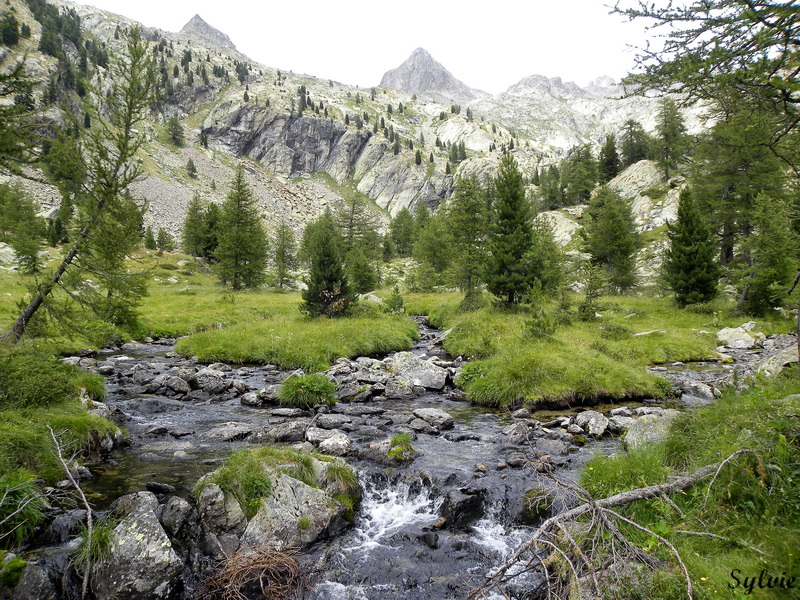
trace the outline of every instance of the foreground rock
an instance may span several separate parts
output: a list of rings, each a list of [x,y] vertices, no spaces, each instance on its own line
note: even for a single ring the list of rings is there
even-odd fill
[[[120,523],[114,528],[109,546],[109,556],[95,568],[92,587],[96,597],[108,600],[123,600],[132,598],[160,600],[174,597],[179,590],[181,582],[180,577],[183,566],[155,513],[159,503],[152,492],[141,492],[120,498],[116,504],[117,513],[122,517]]]
[[[624,443],[629,451],[636,451],[661,442],[665,441],[668,437],[671,424],[680,413],[679,411],[673,409],[663,410],[660,414],[646,414],[634,420],[630,425],[624,439]]]

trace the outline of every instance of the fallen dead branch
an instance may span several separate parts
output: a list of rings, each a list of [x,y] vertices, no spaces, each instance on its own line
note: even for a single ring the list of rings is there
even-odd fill
[[[222,569],[216,574],[207,579],[199,596],[203,600],[247,600],[260,593],[265,600],[289,600],[302,594],[308,587],[307,577],[299,567],[293,550],[278,551],[263,547],[249,547],[240,549],[224,562]]]
[[[611,543],[619,546],[618,557],[629,557],[638,562],[653,566],[660,561],[637,548],[622,535],[612,521],[618,520],[645,531],[667,547],[675,557],[687,583],[687,595],[691,600],[693,592],[691,578],[676,548],[666,539],[612,510],[641,500],[662,499],[690,488],[702,480],[716,475],[723,466],[730,461],[733,455],[720,462],[707,466],[663,484],[647,486],[619,493],[603,499],[594,500],[586,492],[571,484],[565,484],[584,501],[577,506],[546,519],[533,533],[528,541],[519,548],[502,564],[486,577],[483,583],[470,592],[468,599],[484,598],[492,591],[508,597],[504,587],[523,573],[530,571],[530,567],[534,562],[544,566],[550,560],[539,555],[543,549],[552,552],[555,545],[566,540],[571,553],[558,552],[557,556],[567,565],[561,565],[573,574],[573,585],[580,585],[579,574],[584,574],[592,587],[597,588],[596,573],[598,566],[584,554],[575,552],[576,542],[567,532],[567,525],[584,516],[591,516],[592,520],[588,526],[587,533],[599,528],[610,533]],[[545,568],[545,575],[550,583],[552,576]]]

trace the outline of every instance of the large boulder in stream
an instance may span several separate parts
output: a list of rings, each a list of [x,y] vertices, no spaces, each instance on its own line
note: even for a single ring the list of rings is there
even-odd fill
[[[425,360],[409,352],[398,352],[384,361],[397,379],[409,386],[419,386],[433,390],[440,390],[446,385],[447,377],[447,370],[434,364],[431,360]]]
[[[112,532],[109,547],[109,555],[95,567],[92,583],[92,588],[96,597],[106,600],[127,600],[133,598],[140,600],[162,600],[176,597],[180,590],[182,564],[156,514],[159,502],[151,492],[141,492],[120,497],[114,504],[115,512],[121,519]]]
[[[256,514],[248,523],[241,540],[242,546],[252,546],[265,545],[279,550],[304,547],[322,537],[337,534],[348,525],[344,518],[348,508],[332,498],[326,491],[314,488],[298,480],[280,473],[274,480],[271,495],[263,500]]]

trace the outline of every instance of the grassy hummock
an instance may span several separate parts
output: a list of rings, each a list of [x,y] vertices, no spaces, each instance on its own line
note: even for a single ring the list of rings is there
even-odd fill
[[[309,408],[319,405],[331,406],[336,403],[337,397],[336,392],[337,388],[336,384],[323,375],[318,374],[300,375],[291,376],[282,383],[278,392],[278,400],[282,405],[300,408]]]
[[[773,575],[796,575],[800,562],[800,480],[798,469],[800,460],[800,382],[795,368],[778,377],[758,380],[745,392],[729,390],[710,407],[683,415],[676,420],[666,443],[612,458],[599,456],[588,463],[581,479],[582,486],[597,499],[635,488],[667,481],[670,477],[722,461],[736,452],[741,452],[720,469],[717,477],[703,480],[682,494],[675,494],[669,503],[663,500],[640,501],[621,509],[623,514],[667,539],[675,546],[687,567],[695,586],[695,599],[747,597],[791,598],[798,588],[748,591],[732,579],[731,573],[736,570],[741,585],[745,576],[758,578],[763,568]],[[677,597],[686,595],[685,580],[676,565],[641,578],[635,585],[640,590],[636,598]],[[637,546],[643,548],[670,564],[674,564],[672,554],[652,536],[621,523],[620,530]]]
[[[479,310],[464,312],[459,309],[461,294],[446,294],[409,294],[405,301],[410,312],[428,315],[432,324],[452,330],[443,343],[450,354],[474,359],[463,370],[457,382],[467,393],[469,399],[476,404],[497,407],[525,404],[532,406],[543,401],[563,401],[576,402],[599,399],[662,397],[671,389],[665,380],[647,373],[646,366],[658,363],[709,359],[717,355],[715,333],[723,327],[740,325],[749,319],[732,313],[729,305],[721,302],[688,310],[680,310],[669,299],[630,297],[608,297],[602,299],[598,317],[590,321],[580,321],[574,312],[560,313],[554,300],[544,308],[558,325],[548,336],[531,335],[531,311],[524,306],[512,311],[496,308],[487,300]],[[775,316],[758,324],[766,333],[789,330],[790,320]],[[574,297],[573,306],[581,299]]]

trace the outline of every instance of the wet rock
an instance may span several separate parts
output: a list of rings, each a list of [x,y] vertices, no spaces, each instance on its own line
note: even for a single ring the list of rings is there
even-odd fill
[[[213,429],[202,433],[199,437],[205,441],[216,441],[229,442],[242,440],[250,437],[259,429],[255,426],[247,423],[239,422],[226,422],[218,425]]]
[[[567,433],[574,435],[581,435],[585,433],[585,430],[580,426],[574,423],[567,425],[566,429]]]
[[[359,382],[356,381],[347,383],[340,386],[337,391],[337,397],[339,401],[350,402],[356,397],[368,390],[369,390],[369,386]]]
[[[432,549],[438,549],[439,545],[439,536],[434,532],[427,532],[420,534],[417,538],[427,546]]]
[[[559,440],[543,438],[536,439],[536,448],[542,452],[555,456],[564,456],[568,454],[570,450],[570,445],[563,441]]]
[[[502,432],[506,437],[508,443],[519,445],[527,443],[530,429],[529,424],[525,421],[520,421],[503,429]]]
[[[522,504],[520,512],[520,517],[526,524],[534,524],[546,515],[552,507],[553,503],[553,497],[547,490],[540,488],[532,488],[525,492],[522,499]]]
[[[438,430],[431,425],[426,421],[419,418],[414,418],[408,425],[408,427],[417,432],[422,433],[433,435],[438,434]]]
[[[621,435],[627,432],[635,420],[634,418],[620,415],[616,415],[609,418],[608,431],[613,434]]]
[[[634,414],[629,408],[625,407],[617,407],[619,408],[612,409],[609,414],[612,416],[619,416],[630,417]]]
[[[452,428],[454,424],[453,418],[446,412],[435,408],[421,408],[413,411],[414,416],[425,421],[434,427],[440,430],[444,430]]]
[[[194,434],[194,431],[186,429],[177,428],[169,431],[169,435],[177,439],[179,439]]]
[[[240,403],[245,406],[254,407],[261,407],[265,405],[264,399],[256,392],[251,391],[244,394],[240,397]]]
[[[157,425],[149,427],[145,432],[145,435],[151,435],[156,436],[163,435],[167,434],[168,431],[166,427]]]
[[[409,386],[417,385],[432,390],[440,390],[445,386],[447,378],[447,371],[430,361],[423,360],[410,352],[398,352],[385,360],[395,377]]]
[[[146,488],[147,490],[156,494],[170,494],[175,492],[176,488],[171,485],[159,482],[154,481],[150,481],[146,483]]]
[[[347,525],[344,517],[347,507],[333,499],[325,491],[311,487],[302,482],[280,473],[273,481],[272,494],[263,500],[256,514],[249,522],[241,539],[242,545],[247,546],[266,545],[275,549],[294,548],[301,548],[326,535],[338,533]]]
[[[155,513],[158,503],[154,495],[148,491],[121,497],[115,504],[116,511],[122,518],[111,534],[108,557],[95,566],[92,581],[92,588],[96,597],[108,600],[120,600],[134,598],[159,600],[173,597],[181,586],[180,575],[183,567]]]
[[[266,440],[273,442],[296,442],[305,440],[305,432],[309,422],[305,419],[301,419],[275,425],[266,431]]]
[[[524,454],[520,453],[513,453],[507,457],[506,462],[508,466],[515,468],[521,468],[528,464],[528,458]]]
[[[167,502],[162,511],[159,519],[162,525],[169,536],[174,538],[181,537],[183,532],[187,529],[190,523],[193,511],[192,506],[184,499],[173,495]]]
[[[353,419],[352,416],[333,413],[323,414],[318,416],[316,420],[317,427],[324,429],[338,429],[347,424],[352,423]]]
[[[325,440],[336,435],[337,431],[327,430],[315,427],[308,427],[305,433],[305,437],[306,441],[316,445]]]
[[[231,494],[225,494],[217,484],[207,484],[203,488],[198,498],[197,508],[202,522],[207,529],[209,535],[206,541],[207,551],[213,556],[220,558],[228,557],[239,548],[239,536],[244,532],[246,525],[246,518],[237,500]]]
[[[114,374],[116,370],[114,366],[109,364],[105,364],[98,367],[97,369],[97,373],[104,376],[109,376]]]
[[[454,401],[465,402],[468,400],[466,393],[462,390],[457,388],[451,391],[448,395],[449,399]]]
[[[190,385],[183,379],[179,377],[169,377],[165,382],[165,386],[169,389],[176,393],[184,394],[188,394],[191,390]]]
[[[387,411],[386,409],[378,406],[356,405],[346,405],[342,406],[336,405],[335,410],[340,414],[355,416],[380,415]]]
[[[28,563],[22,572],[19,582],[13,589],[13,600],[59,600],[61,596],[58,591],[55,584],[51,578],[49,571],[37,561]]]
[[[598,412],[589,410],[579,413],[575,418],[575,424],[587,431],[589,435],[596,437],[602,436],[608,425],[608,419]]]
[[[475,471],[481,473],[487,473],[490,471],[490,467],[486,463],[480,462],[475,464]]]
[[[392,379],[387,382],[384,394],[387,399],[397,399],[404,400],[413,399],[415,396],[411,386],[402,381]]]
[[[459,490],[451,490],[447,494],[440,510],[440,515],[447,520],[449,528],[458,530],[462,530],[468,527],[474,522],[482,517],[484,512],[482,499],[479,494],[466,494]]]
[[[232,367],[224,363],[216,362],[208,365],[208,369],[216,371],[224,372],[228,372],[232,371]]]
[[[478,441],[482,438],[478,434],[462,432],[456,433],[450,432],[446,434],[445,433],[444,438],[452,442]]]
[[[511,414],[512,418],[517,419],[530,419],[531,415],[530,411],[526,408],[521,408]]]
[[[626,447],[629,451],[633,451],[645,448],[651,445],[665,441],[668,436],[671,423],[676,418],[679,413],[676,411],[664,411],[661,415],[651,414],[644,415],[634,420],[624,438],[624,442]]]
[[[311,416],[308,411],[298,408],[292,408],[288,407],[286,408],[281,408],[273,409],[271,412],[272,415],[278,417],[294,418]]]
[[[331,436],[321,441],[318,447],[319,451],[325,454],[336,456],[346,456],[351,450],[352,445],[351,441],[347,435],[341,432],[337,432]]]

